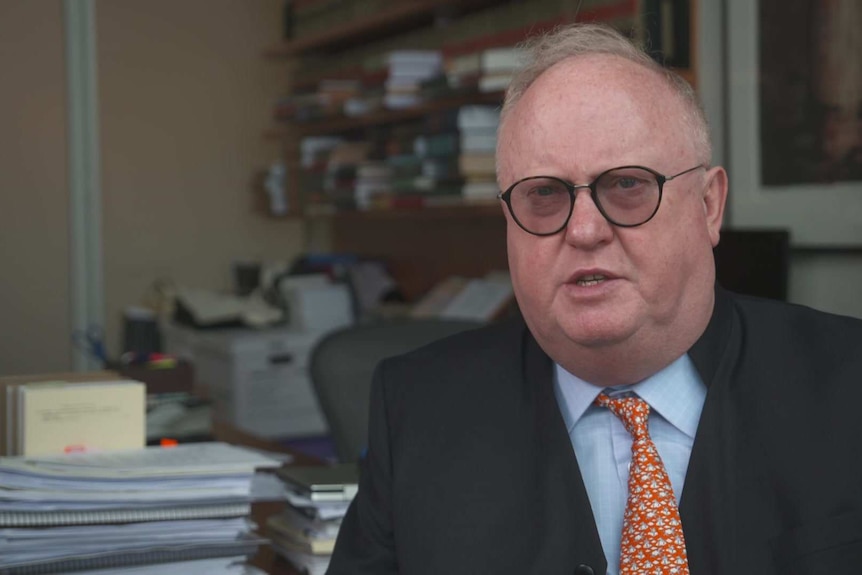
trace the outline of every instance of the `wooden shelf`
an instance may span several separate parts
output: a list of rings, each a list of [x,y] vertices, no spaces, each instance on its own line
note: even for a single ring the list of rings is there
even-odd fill
[[[429,24],[440,9],[455,9],[462,13],[499,3],[503,0],[397,0],[389,7],[366,18],[343,23],[323,32],[292,40],[270,48],[263,53],[270,58],[284,58],[314,52],[329,52],[346,49],[352,46],[377,40]]]
[[[358,117],[341,117],[306,123],[288,122],[288,127],[272,129],[264,132],[265,138],[281,138],[287,135],[305,136],[312,135],[326,135],[347,132],[375,126],[379,126],[420,119],[429,114],[456,108],[467,105],[500,105],[503,97],[501,92],[473,94],[436,100],[414,107],[401,110],[383,110]]]
[[[495,202],[446,206],[427,206],[419,208],[376,209],[349,211],[341,211],[330,213],[312,213],[304,216],[310,218],[328,219],[338,221],[370,220],[408,219],[469,218],[504,217],[500,206]]]

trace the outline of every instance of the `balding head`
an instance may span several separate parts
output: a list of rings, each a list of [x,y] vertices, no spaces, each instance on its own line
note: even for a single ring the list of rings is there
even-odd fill
[[[703,165],[710,165],[712,152],[708,124],[700,103],[690,84],[674,72],[661,66],[640,48],[614,29],[602,24],[573,24],[533,38],[524,44],[525,60],[522,66],[515,74],[507,90],[501,113],[501,126],[505,124],[510,113],[536,79],[553,66],[569,58],[592,55],[607,55],[625,59],[655,74],[669,89],[673,97],[678,98],[679,114],[696,156]]]

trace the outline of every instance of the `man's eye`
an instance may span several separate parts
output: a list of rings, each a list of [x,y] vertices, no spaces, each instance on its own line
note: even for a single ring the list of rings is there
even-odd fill
[[[551,196],[559,193],[559,190],[556,188],[548,186],[542,186],[540,187],[536,187],[531,189],[529,193],[532,195],[543,197]]]
[[[641,189],[649,185],[649,182],[643,178],[629,175],[620,175],[609,179],[606,181],[600,181],[599,187],[610,190],[625,190],[627,191]]]

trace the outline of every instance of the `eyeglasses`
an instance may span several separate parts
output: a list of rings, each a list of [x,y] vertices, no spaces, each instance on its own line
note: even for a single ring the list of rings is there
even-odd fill
[[[505,202],[515,222],[528,233],[539,236],[548,236],[558,233],[566,227],[572,214],[576,196],[575,190],[589,187],[591,198],[602,215],[611,223],[620,227],[636,227],[648,222],[657,212],[661,201],[664,183],[705,166],[698,165],[671,176],[665,176],[649,168],[638,166],[627,166],[610,169],[600,174],[589,184],[573,184],[553,176],[531,176],[518,181],[497,196]]]

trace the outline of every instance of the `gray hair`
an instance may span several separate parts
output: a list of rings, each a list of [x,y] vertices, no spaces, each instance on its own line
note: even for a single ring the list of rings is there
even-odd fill
[[[689,129],[692,143],[701,162],[708,164],[711,159],[712,149],[708,124],[701,104],[691,85],[675,72],[660,65],[643,50],[619,32],[605,24],[589,23],[578,23],[560,27],[529,39],[522,44],[524,59],[521,67],[515,73],[506,91],[501,113],[501,124],[526,91],[540,75],[556,64],[570,57],[589,55],[607,55],[623,58],[656,73],[679,98],[683,106],[683,122]]]

